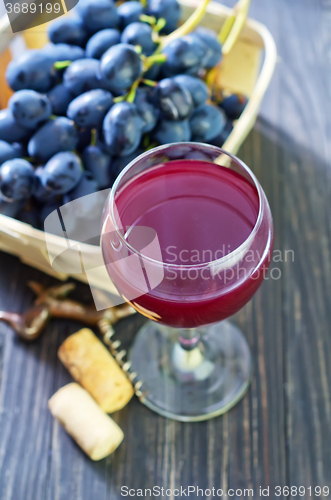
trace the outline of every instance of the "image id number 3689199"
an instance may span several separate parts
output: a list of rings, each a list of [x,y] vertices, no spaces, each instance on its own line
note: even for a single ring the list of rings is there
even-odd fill
[[[291,496],[292,497],[296,496],[308,498],[325,497],[329,497],[330,489],[328,486],[322,486],[324,487],[318,486],[313,487],[311,486],[307,487],[303,486],[275,486],[275,497],[287,497]]]
[[[48,14],[54,13],[58,15],[61,11],[61,3],[53,3],[55,4],[49,2],[45,4],[46,3],[40,2],[35,3],[33,2],[29,3],[25,2],[21,3],[17,2],[15,3],[5,3],[6,10],[8,14],[26,14],[30,13],[33,14],[37,13],[41,14],[45,12]]]
[[[57,18],[65,14],[64,5],[65,5],[67,11],[71,10],[78,2],[80,0],[20,0],[3,0],[13,33],[17,33],[25,30],[25,29],[44,25]],[[45,31],[45,25],[41,30],[41,32]]]

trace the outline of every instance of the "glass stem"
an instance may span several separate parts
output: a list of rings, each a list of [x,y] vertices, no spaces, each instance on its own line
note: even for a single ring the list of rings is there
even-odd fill
[[[180,332],[178,340],[182,348],[187,351],[191,351],[197,347],[198,347],[199,342],[200,340],[200,336],[198,330],[194,328],[190,329],[181,329]]]
[[[204,352],[200,339],[200,335],[198,329],[180,329],[178,339],[174,345],[172,355],[172,360],[173,366],[178,373],[181,373],[185,378],[185,374],[191,374],[194,378],[194,373],[197,368],[202,365],[205,359]]]

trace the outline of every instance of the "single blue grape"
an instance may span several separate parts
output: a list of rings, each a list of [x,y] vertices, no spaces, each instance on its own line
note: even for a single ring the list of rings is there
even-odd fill
[[[182,85],[171,78],[168,78],[161,80],[155,88],[154,93],[154,102],[161,111],[164,118],[168,120],[176,120],[181,121],[191,116],[193,109],[193,101],[190,92]]]
[[[74,96],[61,82],[48,92],[47,96],[51,104],[54,115],[61,116],[65,116],[70,103],[74,98]]]
[[[101,127],[103,120],[113,103],[113,95],[108,91],[100,89],[95,89],[80,95],[71,102],[67,110],[67,116],[74,121],[78,127],[95,128]]]
[[[209,142],[220,133],[224,129],[226,122],[226,117],[224,112],[215,105],[204,104],[197,108],[196,108],[190,121],[190,125],[192,134],[192,140],[198,142]]]
[[[188,74],[195,75],[204,67],[207,51],[206,47],[198,38],[191,35],[187,35],[171,41],[163,50],[163,53],[167,56],[167,60],[163,63],[162,68],[163,74],[166,76],[174,76],[180,74]]]
[[[187,142],[191,140],[191,132],[189,122],[188,120],[178,121],[160,120],[160,121],[154,130],[152,134],[152,138],[160,144],[164,144],[180,142]]]
[[[149,87],[141,87],[137,89],[134,103],[135,103],[138,112],[143,122],[142,131],[143,134],[151,131],[155,128],[158,118],[158,112],[155,106],[150,102],[151,100],[152,89]]]
[[[232,121],[228,119],[224,128],[219,134],[210,141],[211,143],[212,144],[218,147],[222,147],[227,139],[231,133],[233,129],[233,125]]]
[[[181,16],[181,8],[177,0],[148,0],[147,5],[146,11],[148,15],[156,17],[157,19],[164,18],[166,22],[166,27],[161,31],[166,34],[170,33],[176,29]]]
[[[85,50],[78,46],[61,43],[57,44],[49,43],[44,46],[41,51],[52,59],[53,63],[63,61],[73,61],[85,58]]]
[[[112,159],[110,155],[102,145],[90,145],[85,148],[82,155],[82,158],[84,166],[87,171],[91,172],[96,182],[99,189],[109,188],[112,182],[112,172],[111,167],[112,163]]]
[[[0,196],[6,201],[17,201],[29,198],[33,191],[35,180],[34,170],[30,163],[23,159],[12,159],[3,163],[0,168]]]
[[[112,167],[112,171],[114,179],[118,176],[121,171],[132,161],[143,153],[145,153],[143,149],[140,147],[130,154],[126,156],[121,157],[117,157],[113,159]]]
[[[139,78],[142,72],[142,62],[140,57],[131,45],[121,43],[108,49],[102,57],[100,67],[100,72],[102,80],[107,84],[107,88],[112,91],[121,91],[130,88],[135,81]]]
[[[53,156],[46,164],[40,175],[41,182],[44,188],[49,190],[53,194],[57,194],[59,195],[67,193],[76,187],[80,181],[83,175],[82,163],[79,157],[75,154],[71,152],[60,152]]]
[[[0,110],[0,140],[12,143],[22,141],[30,138],[33,132],[33,131],[22,126],[16,121],[11,112],[8,108],[6,109]]]
[[[217,34],[213,30],[203,27],[199,27],[194,31],[193,35],[199,38],[205,44],[208,49],[207,56],[204,65],[205,68],[212,68],[220,62],[222,58],[222,47],[220,43],[217,38]]]
[[[53,66],[53,59],[45,52],[38,50],[30,50],[19,57],[11,61],[8,66],[6,72],[6,78],[9,85],[14,91],[25,89],[29,89],[41,92],[47,92],[54,84],[56,76],[56,72]]]
[[[78,134],[73,122],[67,118],[63,117],[59,117],[49,121],[45,124],[33,135],[28,144],[28,154],[32,157],[43,163],[44,163],[57,153],[64,151],[71,151],[75,149],[78,143]]]
[[[5,161],[21,157],[20,153],[14,145],[2,140],[0,140],[0,165],[4,163]]]
[[[128,102],[121,102],[113,105],[104,120],[103,127],[104,140],[112,156],[124,156],[128,155],[137,149],[141,140],[143,123],[135,105]]]
[[[209,96],[208,88],[205,82],[198,78],[190,75],[178,75],[172,78],[182,86],[188,90],[191,95],[193,102],[195,108],[205,103]]]
[[[224,110],[227,116],[231,120],[235,120],[239,118],[246,106],[248,101],[248,98],[242,94],[233,94],[227,97],[220,103],[220,107]]]
[[[70,104],[67,111],[67,116],[73,120],[78,127],[91,128],[100,128],[104,118],[113,104],[113,97],[111,93],[106,90],[99,89],[95,89],[80,95],[73,100]]]
[[[36,92],[33,90],[20,90],[13,95],[9,100],[8,106],[17,122],[21,125],[29,129],[35,129],[43,123],[48,120],[52,113],[52,108],[51,103],[46,96]]]
[[[50,40],[55,44],[62,43],[80,46],[83,47],[86,43],[88,36],[87,32],[81,20],[73,17],[66,17],[66,16],[55,20],[49,24],[48,31],[48,35]]]
[[[119,16],[120,22],[120,29],[123,30],[127,26],[131,24],[140,20],[140,16],[144,13],[143,4],[139,1],[135,1],[127,1],[122,4],[117,8],[117,12]]]
[[[115,29],[104,29],[94,34],[89,40],[86,46],[86,57],[96,59],[100,59],[107,50],[114,45],[120,43],[121,35],[119,30]]]
[[[100,82],[98,76],[99,68],[100,64],[98,60],[89,58],[90,59],[85,59],[77,60],[72,63],[68,67],[65,71],[63,77],[63,84],[73,95],[77,96],[87,91],[95,89],[100,88]]]
[[[119,23],[119,17],[115,5],[112,0],[80,0],[76,8],[77,12],[79,16],[90,33],[95,33],[103,29],[112,28],[116,28]]]
[[[155,51],[157,46],[152,37],[153,33],[151,26],[145,23],[141,22],[135,22],[128,25],[124,30],[121,37],[121,42],[135,46],[140,46],[143,54],[149,56]]]

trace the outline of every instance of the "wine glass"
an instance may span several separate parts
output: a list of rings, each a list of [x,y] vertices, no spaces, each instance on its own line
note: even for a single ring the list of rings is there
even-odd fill
[[[251,375],[251,359],[249,347],[241,331],[234,325],[224,319],[235,313],[249,301],[262,282],[269,265],[273,246],[273,223],[268,201],[256,177],[241,160],[214,146],[196,143],[176,143],[154,148],[136,158],[117,177],[104,208],[101,235],[101,243],[104,261],[111,279],[120,293],[136,310],[150,319],[137,334],[129,354],[132,368],[143,382],[144,404],[161,415],[181,421],[198,421],[208,419],[226,412],[240,400],[249,386]]]

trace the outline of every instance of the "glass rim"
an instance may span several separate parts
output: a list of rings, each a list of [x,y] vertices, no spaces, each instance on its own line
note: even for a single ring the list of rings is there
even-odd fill
[[[130,162],[120,173],[116,179],[110,191],[108,205],[110,209],[108,212],[111,218],[113,226],[121,242],[129,249],[144,260],[165,267],[175,269],[196,269],[210,267],[211,265],[216,266],[222,264],[238,255],[247,247],[249,247],[257,232],[261,223],[263,215],[262,204],[262,188],[258,180],[255,175],[245,163],[237,157],[219,147],[208,144],[196,142],[189,142],[168,143],[164,145],[158,146],[143,153]],[[238,247],[228,254],[218,259],[203,263],[195,264],[177,264],[167,263],[153,259],[145,255],[140,251],[131,246],[123,236],[120,231],[114,214],[115,196],[118,186],[125,174],[131,170],[137,162],[143,159],[156,151],[161,151],[175,145],[178,146],[196,146],[215,151],[221,156],[223,154],[230,158],[241,166],[245,170],[249,177],[253,182],[258,194],[259,202],[259,209],[257,218],[254,226],[248,237]]]

